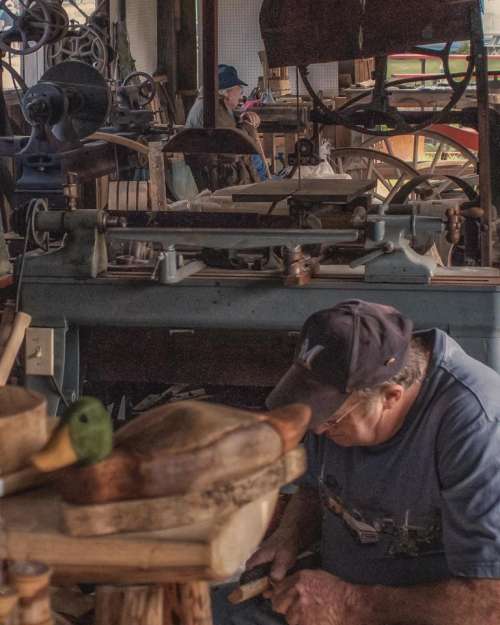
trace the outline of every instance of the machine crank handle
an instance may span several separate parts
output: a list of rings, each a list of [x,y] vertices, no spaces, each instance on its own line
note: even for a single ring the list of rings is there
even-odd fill
[[[395,248],[394,244],[390,242],[386,242],[381,246],[376,248],[372,251],[358,259],[356,259],[350,263],[350,267],[354,269],[360,266],[366,265],[379,257],[385,254],[389,254],[394,252]]]

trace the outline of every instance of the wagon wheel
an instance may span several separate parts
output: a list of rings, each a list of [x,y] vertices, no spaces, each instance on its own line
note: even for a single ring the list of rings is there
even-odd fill
[[[445,176],[452,176],[461,178],[474,187],[477,183],[478,155],[454,140],[439,132],[432,130],[422,130],[415,133],[396,137],[370,137],[362,143],[362,147],[376,150],[401,159],[411,166],[420,174],[427,174],[441,176],[440,182],[437,186],[437,195],[440,195],[453,187],[453,181]]]
[[[419,175],[415,169],[400,159],[392,155],[367,148],[341,148],[330,151],[329,161],[336,174],[349,174],[354,180],[376,180],[377,184],[373,193],[373,197],[376,203],[390,203],[393,198],[406,183]]]

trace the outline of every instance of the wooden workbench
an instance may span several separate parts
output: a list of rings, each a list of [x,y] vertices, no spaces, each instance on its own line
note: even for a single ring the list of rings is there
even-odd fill
[[[192,605],[205,606],[205,613],[199,620],[185,616],[185,624],[197,623],[210,625],[209,581],[226,579],[234,574],[259,544],[270,522],[278,495],[278,487],[262,494],[253,501],[217,518],[174,529],[143,533],[125,533],[94,537],[76,537],[67,535],[62,529],[61,500],[53,488],[45,487],[0,500],[0,559],[37,560],[50,564],[54,572],[54,584],[65,585],[78,583],[123,584],[129,587],[135,584],[157,584],[164,596],[166,609],[168,596],[185,597],[184,613],[188,614]],[[296,479],[305,470],[305,457],[303,449],[295,449],[285,455],[276,469],[283,484]],[[107,598],[97,602],[103,611],[109,603],[110,586],[101,589]],[[172,587],[179,588],[172,595]],[[162,625],[170,621],[163,618]]]

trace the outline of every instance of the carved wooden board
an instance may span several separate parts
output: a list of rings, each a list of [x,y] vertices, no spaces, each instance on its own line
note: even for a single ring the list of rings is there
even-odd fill
[[[115,435],[116,449],[110,456],[97,464],[67,469],[58,481],[59,489],[65,501],[75,504],[85,505],[144,498],[179,495],[211,489],[215,484],[240,478],[279,459],[283,453],[295,447],[304,435],[310,416],[310,409],[301,405],[291,406],[261,414],[203,402],[187,401],[158,407],[145,413],[122,428]]]
[[[305,457],[302,449],[298,448],[289,452],[277,461],[249,475],[232,482],[221,482],[208,491],[191,493],[181,496],[134,500],[87,506],[77,506],[63,503],[63,514],[65,530],[72,536],[104,535],[118,532],[147,531],[186,526],[201,521],[213,521],[218,517],[234,512],[238,508],[251,502],[264,494],[280,488],[280,486],[296,479],[305,471]]]

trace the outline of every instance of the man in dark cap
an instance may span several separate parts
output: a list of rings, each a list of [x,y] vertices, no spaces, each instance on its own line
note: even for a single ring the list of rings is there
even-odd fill
[[[186,161],[190,167],[199,190],[208,189],[213,190],[229,186],[259,182],[262,178],[257,165],[262,159],[257,155],[253,158],[248,156],[232,155],[197,155],[191,154],[186,156]],[[222,64],[218,66],[219,96],[218,105],[216,109],[216,128],[242,128],[255,142],[256,132],[261,120],[254,112],[245,112],[240,119],[236,120],[235,111],[241,99],[243,87],[248,85],[239,78],[237,71],[233,66]],[[201,93],[189,113],[185,124],[186,128],[203,128],[203,93]]]
[[[220,625],[269,625],[279,623],[299,625],[500,625],[500,375],[466,354],[456,342],[440,329],[413,333],[412,322],[392,307],[353,299],[311,316],[303,327],[294,364],[268,398],[269,408],[300,402],[311,406],[313,417],[305,442],[308,455],[308,470],[287,507],[279,527],[246,564],[248,569],[269,562],[272,586],[263,599],[256,599],[230,609],[215,595],[215,621]],[[300,553],[320,541],[320,567],[287,574]]]

